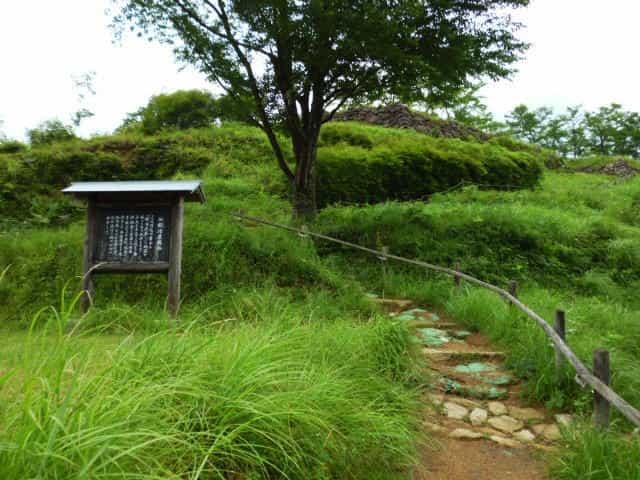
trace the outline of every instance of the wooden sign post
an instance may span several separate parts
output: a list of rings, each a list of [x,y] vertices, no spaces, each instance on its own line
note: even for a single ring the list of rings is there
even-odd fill
[[[136,181],[132,182],[86,182],[74,183],[62,191],[87,200],[87,214],[82,283],[83,293],[81,307],[85,313],[93,303],[94,275],[105,273],[168,273],[168,291],[167,304],[170,315],[176,318],[180,304],[180,288],[184,201],[198,201],[204,204],[205,198],[201,188],[201,181]]]

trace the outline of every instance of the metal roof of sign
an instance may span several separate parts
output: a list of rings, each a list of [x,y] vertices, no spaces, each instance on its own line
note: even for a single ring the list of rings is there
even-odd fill
[[[78,196],[86,196],[91,194],[108,193],[138,193],[147,192],[160,193],[164,192],[183,193],[186,201],[198,201],[203,204],[206,199],[202,187],[202,180],[183,180],[179,181],[118,181],[96,182],[74,182],[68,187],[61,192],[74,194]]]

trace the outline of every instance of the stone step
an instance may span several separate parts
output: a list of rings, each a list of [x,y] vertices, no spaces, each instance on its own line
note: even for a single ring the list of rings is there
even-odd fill
[[[444,330],[465,330],[456,324],[452,322],[441,321],[437,322],[431,321],[429,320],[418,319],[407,321],[407,325],[412,328],[434,328]]]
[[[369,297],[369,300],[375,303],[380,305],[385,308],[389,311],[393,311],[398,312],[406,309],[412,306],[413,304],[412,300],[401,299],[385,298],[373,297]]]
[[[487,385],[500,386],[506,386],[515,383],[514,377],[507,371],[502,368],[498,365],[488,362],[474,362],[462,362],[455,364],[430,363],[429,367],[431,370],[446,378],[452,379],[462,384],[473,385],[480,383]]]
[[[423,354],[435,360],[454,358],[462,358],[471,360],[475,358],[485,358],[490,359],[494,358],[501,359],[505,357],[505,353],[498,351],[484,351],[444,349],[432,348],[426,347],[422,349]]]

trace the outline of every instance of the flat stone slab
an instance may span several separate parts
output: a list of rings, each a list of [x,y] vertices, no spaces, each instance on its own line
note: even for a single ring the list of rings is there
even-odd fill
[[[513,437],[517,440],[523,443],[530,443],[534,441],[536,437],[535,436],[531,431],[527,429],[524,429],[513,433]]]
[[[486,422],[488,417],[488,413],[485,409],[479,408],[474,408],[469,416],[470,423],[474,426],[478,426],[482,425]]]
[[[556,424],[540,424],[532,427],[532,428],[536,435],[541,436],[548,441],[555,441],[561,439],[562,437],[560,430]]]
[[[523,422],[506,415],[502,415],[497,417],[493,417],[488,420],[489,425],[490,425],[494,428],[503,432],[511,434],[512,433],[523,428],[524,426]]]
[[[498,369],[493,365],[488,363],[480,362],[471,362],[473,363],[458,365],[454,368],[455,372],[472,374],[477,373],[492,372]]]
[[[449,393],[453,393],[459,396],[478,399],[497,399],[506,397],[508,395],[508,391],[494,386],[481,385],[465,385],[455,380],[445,377],[441,377],[439,382],[445,392]]]
[[[499,371],[498,367],[490,363],[482,362],[471,362],[473,363],[463,364],[455,366],[453,370],[457,373],[468,375],[483,383],[491,385],[509,385],[513,380],[509,374]]]
[[[543,421],[545,418],[545,414],[542,412],[532,408],[523,408],[512,406],[508,407],[509,415],[515,418],[525,421]]]
[[[445,350],[434,348],[423,348],[422,350],[424,354],[430,357],[437,358],[466,357],[464,358],[502,358],[505,356],[504,352],[492,351],[479,351],[457,350]]]
[[[497,415],[495,416],[503,415],[507,414],[507,407],[501,402],[495,401],[491,401],[489,402],[488,403],[488,408],[492,415]]]
[[[502,446],[504,446],[510,448],[516,448],[521,446],[521,445],[518,441],[508,438],[496,435],[493,435],[489,437],[492,441]]]
[[[452,402],[445,402],[443,405],[444,410],[447,417],[452,419],[461,420],[467,416],[469,412],[467,408]]]
[[[451,338],[447,334],[445,331],[434,328],[419,328],[418,331],[424,344],[430,347],[438,347],[450,342]]]
[[[470,440],[480,439],[484,437],[483,433],[476,432],[469,429],[461,428],[457,428],[449,433],[449,437],[457,439]]]

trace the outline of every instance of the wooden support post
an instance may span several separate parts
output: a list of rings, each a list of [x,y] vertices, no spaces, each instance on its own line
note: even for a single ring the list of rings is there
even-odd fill
[[[93,302],[94,285],[92,268],[96,234],[97,223],[96,218],[96,207],[94,199],[89,198],[87,207],[86,230],[84,246],[83,265],[82,288],[83,293],[81,299],[80,306],[83,314],[87,312],[91,306]]]
[[[556,310],[555,317],[555,322],[554,329],[563,341],[566,341],[566,331],[565,316],[565,312],[561,310]],[[560,370],[563,366],[565,362],[564,358],[560,350],[556,346],[555,351],[555,361],[556,369]]]
[[[382,266],[382,299],[386,298],[385,294],[386,294],[386,283],[387,272],[386,267],[387,259],[386,255],[390,252],[388,246],[381,246],[381,250],[384,255],[377,257],[381,260]]]
[[[609,352],[604,349],[596,349],[593,354],[593,371],[595,376],[601,381],[608,386],[610,383],[610,367]],[[596,428],[603,430],[608,428],[610,420],[610,404],[608,400],[601,396],[598,392],[594,392],[594,420]]]
[[[176,203],[172,206],[171,221],[170,246],[168,281],[168,300],[167,304],[169,313],[172,318],[177,318],[180,305],[180,288],[181,268],[182,246],[182,239],[184,212],[184,198],[180,197]]]
[[[461,280],[459,276],[458,275],[454,275],[454,286],[456,287],[460,287],[461,283]],[[460,265],[459,263],[455,263],[454,268],[455,271],[458,272],[460,271]]]
[[[509,284],[508,290],[509,292],[512,296],[517,298],[517,289],[518,285],[516,281],[510,281]],[[509,305],[513,305],[511,301],[509,301]]]

